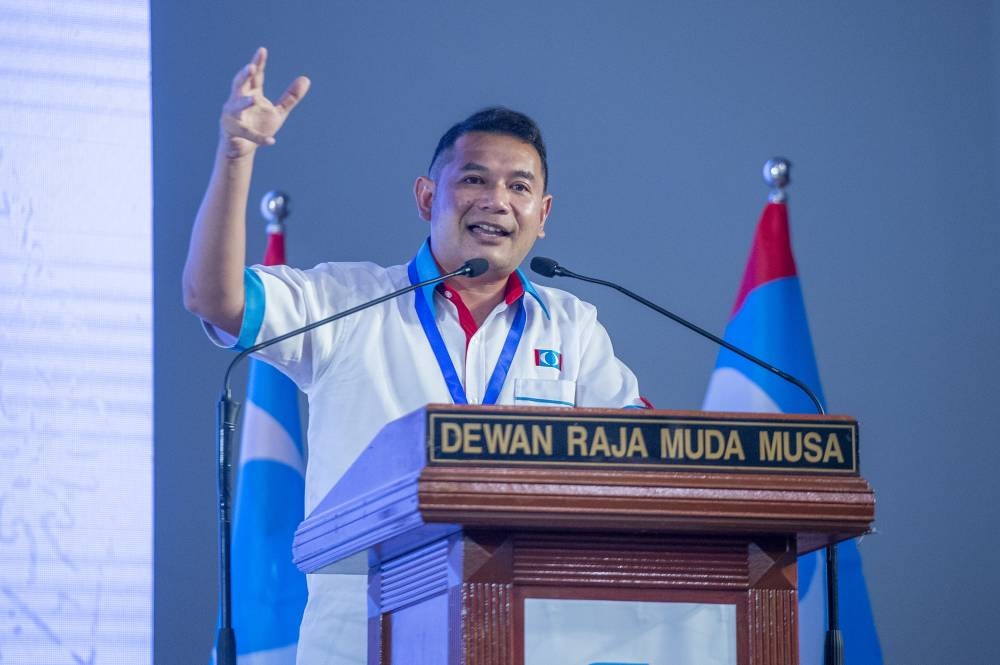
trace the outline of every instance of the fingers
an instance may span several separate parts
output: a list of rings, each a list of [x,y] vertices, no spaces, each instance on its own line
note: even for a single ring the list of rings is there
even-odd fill
[[[231,91],[233,95],[248,95],[254,89],[261,89],[263,86],[264,76],[263,72],[267,57],[267,50],[263,47],[259,47],[249,63],[239,70],[234,77],[231,86]]]
[[[298,76],[287,88],[278,101],[276,105],[286,115],[298,104],[308,91],[311,85],[311,80],[304,76]]]
[[[234,96],[247,94],[249,91],[249,85],[247,85],[250,79],[254,67],[253,63],[248,63],[237,72],[234,77],[231,86],[231,94]]]
[[[264,47],[259,47],[255,53],[252,63],[255,67],[251,75],[253,88],[262,89],[264,84],[264,73],[267,57],[267,49]]]

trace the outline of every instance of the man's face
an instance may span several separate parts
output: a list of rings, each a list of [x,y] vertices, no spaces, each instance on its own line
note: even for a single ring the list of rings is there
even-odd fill
[[[460,137],[453,147],[440,155],[430,178],[418,178],[414,189],[420,217],[430,222],[431,249],[444,272],[456,269],[468,259],[482,257],[489,261],[490,269],[485,278],[504,279],[519,266],[537,239],[544,236],[544,227],[551,205],[551,196],[545,195],[540,156],[532,145],[512,136],[472,131]]]

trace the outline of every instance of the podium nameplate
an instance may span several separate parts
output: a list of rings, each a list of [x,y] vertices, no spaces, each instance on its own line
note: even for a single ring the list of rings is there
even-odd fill
[[[756,417],[752,414],[668,414],[624,409],[619,416],[607,411],[591,418],[571,409],[505,409],[486,412],[436,408],[427,412],[428,465],[495,465],[541,467],[566,466],[604,469],[792,472],[798,474],[859,474],[857,422],[850,418],[771,415]]]
[[[305,572],[333,572],[333,563],[367,550],[371,565],[466,529],[541,530],[559,532],[623,532],[733,536],[784,534],[794,538],[800,553],[867,532],[874,517],[874,493],[859,473],[857,422],[848,416],[494,406],[428,405],[386,425],[296,531],[293,561]]]

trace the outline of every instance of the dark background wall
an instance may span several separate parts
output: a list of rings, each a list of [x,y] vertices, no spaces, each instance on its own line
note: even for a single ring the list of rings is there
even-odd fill
[[[251,207],[267,189],[285,188],[295,200],[289,231],[290,263],[306,267],[325,259],[405,262],[426,233],[409,194],[438,137],[452,122],[486,104],[501,103],[526,111],[543,126],[550,148],[554,209],[546,238],[535,249],[575,269],[616,279],[719,333],[726,323],[766,191],[759,174],[763,161],[778,153],[794,160],[790,203],[794,242],[822,378],[831,412],[852,414],[862,421],[862,471],[878,492],[877,532],[860,543],[886,663],[1000,663],[997,639],[997,444],[993,417],[1000,368],[997,272],[1000,235],[999,1],[822,3],[568,2],[225,2],[152,3],[154,83],[156,526],[155,653],[157,663],[201,662],[211,645],[215,624],[214,403],[228,354],[214,350],[180,303],[179,282],[188,233],[210,169],[220,108],[233,74],[261,43],[271,48],[267,90],[275,96],[300,72],[313,78],[313,88],[272,147],[258,156]],[[698,409],[717,353],[708,343],[607,291],[560,283],[597,304],[622,357],[637,370],[646,394],[660,408]],[[261,257],[265,228],[254,211],[250,218],[251,261]]]

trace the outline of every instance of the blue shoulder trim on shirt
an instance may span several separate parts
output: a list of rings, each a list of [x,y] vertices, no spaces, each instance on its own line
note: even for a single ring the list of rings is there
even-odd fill
[[[418,281],[420,282],[440,276],[440,271],[430,249],[430,242],[428,237],[424,242],[416,254],[415,259]],[[423,287],[424,298],[428,305],[432,315],[436,315],[436,310],[434,296],[434,291],[437,284],[434,284]]]
[[[244,272],[244,282],[245,296],[244,315],[236,346],[240,351],[253,345],[258,335],[263,322],[265,303],[265,293],[262,281],[258,274],[250,268],[246,268]]]
[[[549,312],[544,301],[533,285],[520,268],[517,268],[516,273],[521,282],[525,292],[531,295],[540,305],[547,319],[550,318]]]

